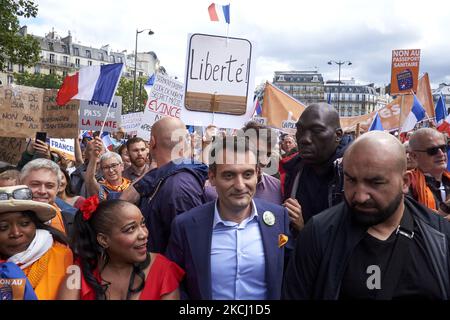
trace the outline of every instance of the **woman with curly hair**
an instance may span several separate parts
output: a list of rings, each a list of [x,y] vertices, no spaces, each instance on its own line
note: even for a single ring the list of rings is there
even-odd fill
[[[121,200],[104,201],[100,203],[96,195],[87,199],[75,216],[73,239],[73,251],[76,259],[75,264],[81,268],[81,278],[78,283],[73,284],[73,276],[68,275],[61,285],[59,290],[58,299],[71,300],[144,300],[179,299],[179,284],[184,275],[184,271],[177,265],[160,254],[147,252],[147,243],[148,233],[144,219],[138,207],[128,202]]]

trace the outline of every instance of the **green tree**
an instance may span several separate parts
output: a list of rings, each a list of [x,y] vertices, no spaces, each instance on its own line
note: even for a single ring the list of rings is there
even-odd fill
[[[56,74],[31,74],[26,72],[24,73],[14,73],[15,81],[16,84],[33,87],[48,89],[58,89],[62,86],[63,77]]]
[[[31,66],[39,61],[40,51],[40,46],[38,41],[29,35],[24,36],[19,33],[20,28],[19,21],[19,17],[29,18],[36,17],[38,9],[33,1],[25,0],[0,0],[0,71],[5,70],[8,60],[15,64],[20,64],[26,66]]]
[[[117,96],[122,96],[122,112],[123,114],[141,111],[144,111],[145,105],[145,101],[146,103],[148,97],[143,85],[147,82],[147,78],[143,77],[138,78],[136,82],[136,95],[135,99],[136,101],[135,110],[133,110],[133,80],[128,79],[124,77],[122,77],[119,84],[118,88],[115,94]]]

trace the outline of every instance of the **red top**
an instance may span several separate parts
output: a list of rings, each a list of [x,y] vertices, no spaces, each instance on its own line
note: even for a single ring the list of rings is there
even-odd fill
[[[177,289],[185,273],[183,269],[176,264],[160,254],[155,254],[153,263],[147,275],[145,286],[140,295],[139,300],[160,300],[163,295],[170,293]],[[82,273],[80,300],[95,300],[95,294],[93,290],[87,282]],[[98,270],[95,270],[94,275],[99,280]]]

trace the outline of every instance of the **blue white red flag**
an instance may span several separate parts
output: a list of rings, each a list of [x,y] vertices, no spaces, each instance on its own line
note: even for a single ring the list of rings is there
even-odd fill
[[[226,5],[220,5],[213,3],[211,3],[208,8],[209,15],[211,21],[224,21],[229,24],[230,24],[230,4]]]
[[[414,100],[412,108],[410,112],[404,122],[401,130],[400,133],[407,132],[413,130],[415,126],[417,123],[425,118],[425,111],[422,105],[415,95],[414,96]]]
[[[57,104],[60,106],[64,105],[71,100],[74,99],[89,101],[94,101],[100,103],[109,105],[112,101],[115,92],[119,83],[124,64],[122,63],[97,66],[91,66],[82,68],[76,74],[65,78],[61,87],[58,92],[56,100]]]
[[[103,132],[101,136],[101,138],[106,149],[110,151],[113,151],[113,148],[114,146],[110,136],[108,132]]]

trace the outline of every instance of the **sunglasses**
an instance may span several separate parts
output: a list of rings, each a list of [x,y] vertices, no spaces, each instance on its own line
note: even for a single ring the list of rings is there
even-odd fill
[[[4,192],[0,192],[0,200],[7,200],[11,198],[18,200],[32,200],[32,193],[30,189],[28,188],[22,188],[14,190],[12,193]]]
[[[424,150],[415,150],[413,151],[420,152],[426,152],[429,156],[433,156],[437,154],[440,149],[443,153],[446,153],[448,149],[447,145],[438,145],[440,146],[431,147]]]

